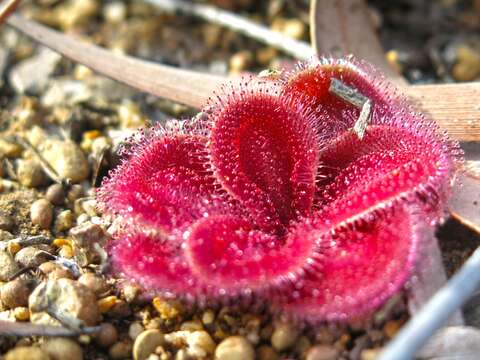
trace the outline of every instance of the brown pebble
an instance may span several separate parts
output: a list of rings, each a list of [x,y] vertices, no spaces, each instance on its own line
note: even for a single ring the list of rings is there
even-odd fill
[[[307,351],[306,355],[305,360],[336,360],[339,356],[339,352],[335,347],[326,345],[317,345],[312,347]]]
[[[70,202],[74,202],[76,200],[80,198],[84,195],[84,191],[82,186],[78,184],[74,184],[71,188],[67,195],[67,197]]]
[[[118,342],[111,346],[109,350],[109,355],[111,359],[115,360],[119,360],[131,358],[132,346],[131,342],[127,342],[123,341],[125,342]]]
[[[51,226],[53,218],[53,208],[51,204],[48,200],[44,199],[39,199],[33,203],[30,209],[30,214],[31,220],[33,224],[38,226],[43,229],[47,229]]]
[[[108,323],[102,323],[100,326],[100,330],[95,339],[98,345],[105,348],[109,347],[116,343],[118,339],[118,332],[116,328],[112,324]]]
[[[8,308],[11,309],[18,307],[23,307],[28,306],[28,298],[31,292],[30,287],[30,282],[27,280],[18,278],[3,285],[0,290],[0,298],[3,305]]]
[[[292,324],[286,323],[279,323],[275,328],[271,338],[271,343],[273,347],[276,351],[281,352],[286,350],[290,348],[294,345],[296,341],[298,336],[298,332]]]
[[[135,341],[132,352],[134,360],[146,360],[150,354],[154,353],[156,348],[165,344],[164,334],[158,330],[152,329],[151,330],[147,330],[138,335]]]
[[[31,346],[25,347],[17,347],[9,351],[5,356],[4,360],[53,360],[46,353],[39,348]]]
[[[117,318],[123,318],[127,317],[131,315],[132,311],[129,305],[129,304],[122,300],[117,300],[113,307],[109,310],[108,314],[112,317]]]
[[[278,360],[279,356],[273,348],[269,346],[265,345],[261,346],[257,349],[257,356],[258,360]]]
[[[42,346],[43,351],[48,354],[51,360],[83,360],[83,354],[82,349],[74,340],[65,338],[53,338],[46,341]]]
[[[41,186],[45,184],[47,180],[47,178],[40,164],[36,160],[32,159],[19,159],[17,163],[17,177],[22,186],[33,188]]]
[[[0,250],[0,281],[7,281],[19,270],[19,266],[18,265],[15,261],[11,254],[6,251],[4,251]]]
[[[79,277],[78,282],[79,282],[84,285],[95,293],[97,296],[103,294],[107,292],[109,288],[107,283],[106,283],[105,279],[100,276],[93,273],[85,273]]]
[[[62,185],[57,183],[53,184],[54,185],[49,186],[47,190],[45,195],[46,199],[50,201],[52,204],[57,205],[61,205],[64,203],[65,199],[65,191]]]
[[[137,322],[133,322],[132,324],[131,322],[129,329],[128,334],[131,339],[134,340],[138,337],[138,335],[144,331],[144,327],[139,323]]]
[[[217,347],[215,351],[215,360],[253,360],[255,357],[255,352],[252,345],[245,338],[241,336],[231,336],[222,341]]]
[[[23,267],[39,267],[42,263],[46,262],[52,258],[48,251],[50,250],[49,246],[45,245],[38,245],[36,246],[28,246],[21,249],[15,254],[15,261]]]
[[[73,274],[66,268],[52,261],[42,263],[39,267],[39,270],[44,274],[46,275],[48,279],[54,280],[62,278],[73,279]]]

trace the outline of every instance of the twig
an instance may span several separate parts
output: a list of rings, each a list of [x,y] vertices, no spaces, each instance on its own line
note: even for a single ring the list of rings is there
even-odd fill
[[[315,53],[313,49],[306,43],[289,38],[277,32],[232,13],[212,6],[179,0],[145,0],[146,2],[154,5],[163,10],[170,12],[181,12],[186,14],[195,16],[238,32],[255,39],[263,43],[279,49],[295,58],[304,60],[312,57]]]
[[[453,276],[448,283],[437,292],[433,297],[400,331],[379,356],[378,360],[395,360],[412,359],[415,353],[433,334],[436,330],[440,328],[455,311],[473,294],[480,284],[480,248],[478,248],[468,260],[467,260],[458,273]]]
[[[63,327],[42,325],[38,325],[29,323],[20,323],[0,320],[0,334],[3,336],[41,336],[60,337],[64,336],[66,337],[77,336],[83,334],[94,334],[100,331],[100,326],[90,327],[84,327],[77,331]]]

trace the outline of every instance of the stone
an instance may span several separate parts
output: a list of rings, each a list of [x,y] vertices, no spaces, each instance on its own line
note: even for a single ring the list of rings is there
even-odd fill
[[[144,331],[144,327],[138,322],[134,322],[130,324],[128,334],[130,338],[130,339],[134,340]]]
[[[117,342],[118,338],[118,332],[114,325],[113,325],[109,323],[104,323],[100,325],[100,330],[96,335],[95,339],[97,344],[102,347],[107,348],[111,346]]]
[[[31,220],[34,225],[38,225],[42,229],[49,229],[52,223],[53,217],[53,207],[49,201],[45,199],[39,199],[33,203],[30,209],[30,216]]]
[[[335,347],[327,345],[318,345],[311,347],[306,353],[306,355],[305,360],[334,360],[338,359],[339,355],[339,352]]]
[[[257,359],[260,360],[278,360],[279,356],[273,348],[269,346],[265,345],[261,346],[257,349]]]
[[[83,360],[83,353],[82,349],[76,342],[71,339],[63,338],[51,338],[46,341],[41,347],[44,352],[48,354],[51,360],[66,360],[64,359],[73,360]]]
[[[46,48],[42,48],[35,56],[22,61],[11,69],[9,76],[10,83],[16,92],[21,94],[26,93],[37,95],[41,94],[48,84],[49,77],[53,74],[61,58],[61,55]]]
[[[18,272],[20,268],[19,267],[12,256],[7,252],[3,250],[0,250],[0,281],[4,281],[5,282],[9,280],[14,274]]]
[[[50,306],[54,307],[66,315],[83,321],[85,325],[90,326],[96,325],[100,316],[95,295],[91,290],[76,281],[70,279],[62,278],[57,280],[49,280],[40,284],[32,293],[29,298],[29,307],[31,314],[31,321],[34,323],[49,325],[59,325],[58,321],[54,319],[44,311]]]
[[[28,306],[28,299],[31,291],[29,281],[21,278],[17,278],[4,284],[0,289],[0,297],[2,305],[10,309],[18,307],[23,307]]]
[[[62,179],[70,179],[72,182],[77,183],[81,182],[87,178],[89,174],[89,166],[86,158],[84,154],[76,143],[70,140],[60,141],[62,140],[54,140],[50,139],[43,144],[42,154],[45,159],[52,167]]]
[[[109,355],[111,359],[116,360],[120,360],[127,359],[131,358],[132,346],[133,345],[129,342],[121,341],[123,342],[118,342],[111,346],[109,350]]]
[[[296,328],[292,324],[284,323],[279,323],[275,328],[273,333],[271,337],[271,343],[273,347],[276,351],[281,352],[286,350],[292,347],[295,343],[298,336],[298,332]]]
[[[217,347],[215,351],[215,360],[255,360],[255,352],[252,345],[248,341],[248,340],[241,336],[231,336],[223,340]]]
[[[43,262],[39,267],[39,270],[43,272],[42,273],[46,275],[48,279],[52,280],[56,280],[62,278],[73,279],[73,274],[68,269],[53,261]]]
[[[35,268],[39,266],[43,263],[52,259],[48,252],[45,251],[49,249],[49,247],[45,245],[38,245],[34,246],[28,246],[21,249],[15,254],[15,261],[23,267],[31,267]]]
[[[18,157],[22,154],[23,148],[18,144],[14,142],[6,140],[7,139],[1,138],[0,139],[0,159],[1,157],[10,158],[14,158]]]
[[[41,186],[46,184],[48,180],[46,175],[43,170],[39,162],[34,159],[19,159],[17,162],[17,169],[16,171],[18,179],[21,185],[33,188]]]
[[[52,107],[69,105],[71,106],[88,100],[93,97],[92,91],[86,83],[82,81],[72,80],[69,78],[61,78],[50,81],[41,98],[42,105],[46,107]]]
[[[133,356],[134,360],[146,360],[150,354],[154,353],[156,348],[165,344],[164,334],[158,330],[154,329],[144,331],[138,335],[135,341],[133,348]]]
[[[53,360],[44,351],[37,347],[29,346],[23,346],[21,347],[17,347],[9,351],[5,356],[4,360]]]
[[[91,222],[87,222],[70,229],[70,234],[72,238],[72,244],[76,260],[79,266],[83,267],[89,264],[99,262],[101,258],[96,246],[103,246],[106,242],[108,238],[108,235],[101,226]]]
[[[215,349],[216,345],[210,335],[204,330],[198,331],[178,331],[170,333],[165,335],[165,340],[169,343],[178,348],[183,347],[181,346],[186,345],[186,353],[189,357],[194,358],[205,358],[212,355]]]
[[[98,275],[88,272],[90,273],[85,273],[80,276],[78,280],[78,282],[86,286],[87,287],[98,296],[105,293],[109,290],[108,284],[106,283],[105,279]]]
[[[480,52],[467,45],[460,45],[457,50],[457,61],[452,70],[452,74],[455,79],[459,81],[471,81],[475,79],[480,76]]]
[[[65,191],[62,185],[57,183],[54,184],[50,186],[49,186],[44,197],[54,205],[61,205],[64,203],[65,199]]]
[[[54,227],[55,232],[63,232],[68,230],[74,226],[75,222],[75,217],[72,211],[70,210],[65,210],[60,212],[57,216],[55,220]]]

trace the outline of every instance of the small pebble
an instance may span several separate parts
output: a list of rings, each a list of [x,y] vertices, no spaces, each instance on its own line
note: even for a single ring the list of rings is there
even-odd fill
[[[29,246],[25,247],[18,251],[15,255],[15,261],[23,267],[37,267],[51,259],[51,257],[47,251],[49,247],[45,245],[38,245],[36,246]]]
[[[126,4],[123,3],[119,1],[115,1],[115,2],[108,3],[104,6],[103,11],[103,15],[107,21],[107,22],[112,23],[119,23],[123,21],[126,17],[127,13],[127,9]]]
[[[98,300],[98,307],[101,313],[103,314],[109,311],[114,307],[118,300],[119,299],[115,296],[108,296],[104,298]]]
[[[73,202],[78,199],[84,196],[84,190],[82,186],[78,184],[73,184],[75,185],[72,185],[67,195],[68,200],[71,202]]]
[[[383,328],[384,333],[390,338],[393,338],[401,327],[401,323],[397,321],[391,320],[386,323]]]
[[[77,261],[78,265],[83,267],[93,263],[98,263],[100,260],[100,255],[96,249],[96,246],[103,246],[108,239],[108,235],[100,225],[91,222],[87,222],[70,229],[70,234],[72,238],[72,243],[76,261]]]
[[[21,307],[28,306],[28,298],[31,292],[30,287],[29,281],[21,278],[17,278],[17,279],[10,281],[3,285],[0,289],[0,298],[3,305],[4,306],[10,309]]]
[[[73,360],[83,360],[83,354],[82,349],[76,342],[71,339],[63,338],[51,338],[45,342],[42,346],[43,351],[49,355],[52,360],[66,360],[64,359]]]
[[[78,146],[77,144],[69,140],[64,141],[56,140],[50,140],[44,143],[44,147],[42,154],[46,161],[49,163],[62,179],[69,179],[73,182],[78,183],[86,179],[89,174],[89,168],[87,160],[84,154]]]
[[[455,79],[459,81],[471,81],[475,79],[480,76],[480,52],[476,51],[469,46],[463,45],[458,48],[457,53],[457,62],[454,66],[452,70],[452,74]]]
[[[126,284],[123,288],[123,294],[125,299],[128,303],[132,303],[136,300],[137,300],[139,293],[140,295],[141,290],[137,285],[131,284]]]
[[[245,70],[249,67],[252,62],[253,58],[253,56],[251,52],[247,50],[243,50],[233,55],[230,59],[229,66],[230,66],[230,70],[232,74],[238,74]]]
[[[161,318],[165,320],[169,320],[174,319],[180,317],[182,312],[183,312],[183,308],[181,304],[177,301],[169,300],[165,300],[161,298],[157,297],[152,300],[152,304],[159,314]]]
[[[30,214],[31,220],[34,225],[38,225],[42,229],[47,229],[51,226],[53,218],[53,208],[51,204],[48,200],[44,199],[39,199],[33,203],[30,209]]]
[[[58,325],[58,321],[49,316],[45,311],[49,306],[53,306],[57,310],[62,312],[70,316],[84,321],[87,326],[93,326],[97,324],[100,316],[95,295],[91,290],[76,281],[68,279],[63,278],[56,280],[49,280],[38,285],[29,297],[29,306],[31,314],[31,321],[34,323],[49,325]]]
[[[202,315],[202,321],[204,325],[209,325],[213,323],[215,319],[215,315],[214,311],[209,309],[210,310],[206,310]]]
[[[381,348],[376,348],[374,349],[368,349],[362,350],[361,354],[360,355],[360,360],[373,360],[377,359],[379,355],[382,350]]]
[[[62,278],[73,279],[73,274],[66,268],[53,261],[49,261],[42,263],[39,267],[39,269],[42,273],[46,275],[48,279],[53,280],[59,279]]]
[[[335,347],[326,345],[318,345],[311,347],[306,353],[306,355],[305,360],[334,360],[338,359],[339,355],[339,352]]]
[[[187,321],[182,323],[180,327],[180,330],[183,331],[191,331],[191,332],[195,331],[199,331],[204,330],[203,325],[200,321],[196,320],[191,320],[193,321]]]
[[[79,277],[78,282],[84,285],[96,294],[97,296],[106,293],[109,289],[109,287],[107,283],[104,278],[100,276],[93,273],[88,272],[83,274]]]
[[[16,320],[19,321],[28,321],[30,317],[29,309],[26,307],[16,307],[14,310],[14,315]]]
[[[21,156],[23,149],[20,145],[14,142],[7,141],[6,139],[2,138],[0,138],[0,157],[11,158],[15,158]]]
[[[73,227],[75,223],[75,217],[72,211],[70,210],[65,210],[60,212],[57,216],[55,220],[54,228],[56,233],[66,231]]]
[[[48,188],[45,195],[46,199],[52,203],[54,205],[61,205],[64,203],[65,199],[65,191],[62,185],[57,183],[55,183],[48,187]]]
[[[17,347],[9,351],[5,356],[4,360],[52,360],[46,352],[37,347],[29,346],[23,347]]]
[[[118,338],[118,332],[116,328],[112,324],[108,323],[102,323],[100,326],[100,330],[98,334],[96,336],[96,341],[98,345],[102,347],[107,348],[111,346],[117,342]]]
[[[116,360],[120,360],[127,359],[131,358],[132,348],[132,344],[129,342],[118,342],[116,343],[110,347],[109,351],[109,355],[111,359]]]
[[[9,280],[18,270],[19,272],[19,267],[12,256],[6,251],[0,250],[0,281],[4,281],[5,282]]]
[[[19,159],[17,162],[17,171],[16,171],[18,179],[21,185],[33,188],[38,187],[43,185],[47,182],[47,178],[39,162],[33,159]]]
[[[257,349],[257,359],[260,360],[278,360],[279,356],[275,350],[272,347],[265,345],[261,346]]]
[[[292,347],[295,343],[297,339],[298,335],[298,331],[294,328],[292,324],[282,323],[276,326],[273,333],[271,337],[271,343],[273,347],[276,351],[281,352],[286,350]]]
[[[134,360],[146,360],[150,354],[154,353],[156,348],[165,344],[164,334],[158,330],[154,329],[150,329],[145,331],[138,335],[134,343],[133,350],[133,356]]]
[[[242,336],[231,336],[222,341],[217,347],[215,351],[215,360],[253,360],[255,357],[255,352],[252,345]]]
[[[138,322],[134,322],[130,324],[128,334],[130,338],[130,339],[135,340],[138,336],[138,335],[144,331],[144,327],[139,323]]]

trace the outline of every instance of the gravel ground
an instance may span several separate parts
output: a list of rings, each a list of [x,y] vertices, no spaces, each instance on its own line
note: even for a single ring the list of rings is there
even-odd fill
[[[192,109],[137,92],[93,73],[85,67],[68,61],[56,54],[31,42],[11,29],[3,28],[0,35],[0,319],[57,326],[59,321],[74,327],[80,319],[86,326],[100,326],[98,333],[68,339],[57,337],[0,337],[0,349],[5,359],[166,359],[289,359],[325,360],[332,359],[372,359],[408,318],[404,299],[400,296],[393,299],[371,319],[346,326],[328,325],[315,328],[301,326],[271,315],[266,307],[251,312],[231,307],[204,309],[189,308],[180,303],[159,298],[145,299],[136,285],[124,284],[102,273],[105,255],[101,247],[108,239],[105,224],[96,209],[94,190],[103,176],[119,161],[115,151],[123,140],[138,128],[173,117],[186,117],[194,114]],[[189,17],[165,15],[140,1],[41,0],[23,5],[21,11],[34,19],[115,51],[168,64],[221,74],[231,74],[279,67],[292,59],[278,51],[225,29]],[[430,1],[398,0],[394,1],[370,1],[372,19],[378,29],[389,60],[396,64],[411,82],[431,83],[475,80],[480,77],[480,1]],[[212,0],[214,4],[260,21],[288,36],[308,41],[308,2],[303,0],[288,1]],[[450,219],[438,232],[447,271],[451,275],[480,243],[480,238]],[[475,314],[476,305],[473,301],[468,310]]]

